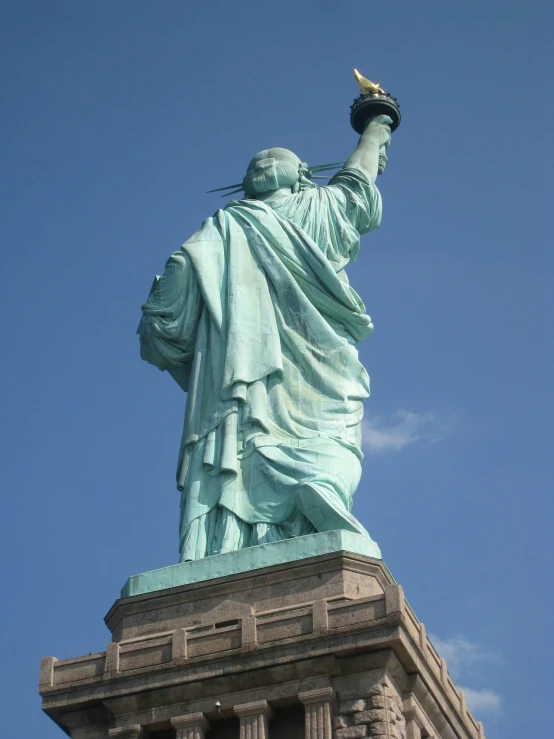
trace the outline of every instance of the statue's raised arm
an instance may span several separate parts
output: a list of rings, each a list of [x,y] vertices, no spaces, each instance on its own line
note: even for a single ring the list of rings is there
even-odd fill
[[[357,169],[362,172],[370,182],[374,183],[378,175],[384,172],[388,159],[386,153],[390,145],[391,135],[390,125],[392,121],[388,115],[380,115],[369,122],[361,136],[357,147],[346,163],[344,167]]]

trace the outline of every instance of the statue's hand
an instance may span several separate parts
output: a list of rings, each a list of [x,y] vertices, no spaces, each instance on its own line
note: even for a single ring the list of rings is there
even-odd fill
[[[386,115],[380,115],[370,120],[364,132],[363,137],[369,136],[377,143],[379,150],[383,147],[388,149],[391,139],[391,135],[390,124],[392,124],[392,119]]]
[[[375,182],[377,175],[383,172],[387,163],[386,152],[390,144],[392,119],[386,115],[379,115],[371,120],[367,125],[358,143],[356,149],[346,162],[346,167],[360,170],[371,183]]]

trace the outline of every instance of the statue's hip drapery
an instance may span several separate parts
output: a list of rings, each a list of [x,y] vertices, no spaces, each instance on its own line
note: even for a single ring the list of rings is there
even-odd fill
[[[366,534],[365,528],[351,515],[352,497],[360,479],[361,465],[357,456],[347,448],[329,439],[316,439],[299,447],[285,444],[253,446],[248,453],[239,457],[237,473],[223,481],[221,475],[210,475],[203,461],[206,441],[197,442],[191,456],[181,502],[180,549],[182,562],[254,545],[315,532],[340,529]]]

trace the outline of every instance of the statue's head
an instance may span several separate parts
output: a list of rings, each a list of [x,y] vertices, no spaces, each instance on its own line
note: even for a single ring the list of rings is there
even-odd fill
[[[252,197],[277,190],[281,188],[290,187],[292,192],[296,190],[301,177],[301,170],[303,163],[292,151],[282,148],[273,148],[258,152],[250,162],[242,184],[247,197]]]

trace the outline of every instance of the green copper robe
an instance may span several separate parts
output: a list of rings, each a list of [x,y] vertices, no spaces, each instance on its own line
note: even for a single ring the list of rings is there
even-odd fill
[[[188,394],[176,481],[181,492],[180,552],[182,561],[308,533],[338,529],[368,534],[351,514],[352,496],[360,480],[362,401],[369,396],[369,378],[358,358],[356,344],[374,328],[361,300],[349,284],[344,269],[358,254],[361,234],[379,226],[382,202],[377,188],[355,169],[342,169],[326,187],[313,187],[280,199],[233,201],[213,216],[168,260],[163,277],[155,279],[139,328],[142,358],[170,374]]]

